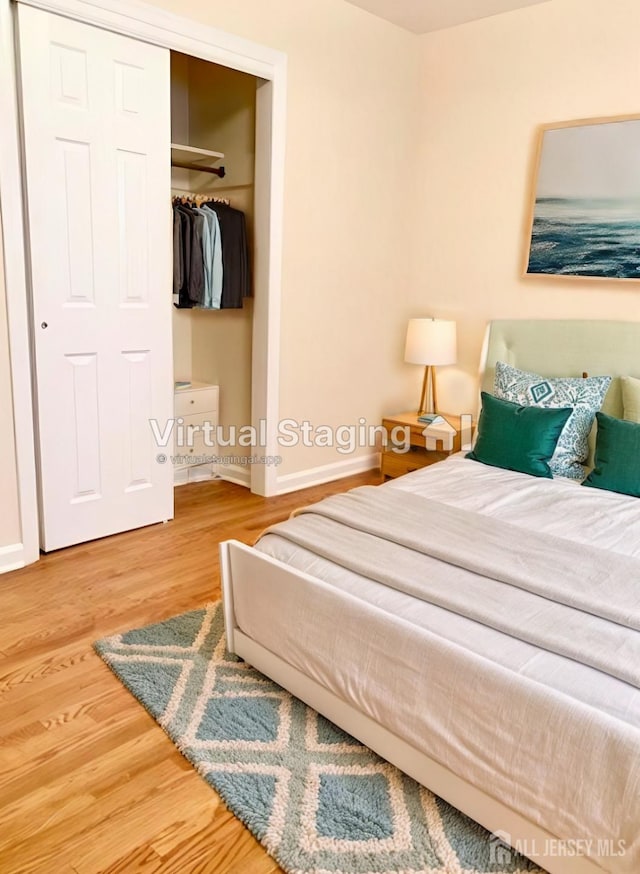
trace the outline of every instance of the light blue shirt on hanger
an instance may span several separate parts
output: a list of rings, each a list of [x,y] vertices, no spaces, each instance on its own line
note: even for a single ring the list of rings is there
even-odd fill
[[[199,211],[206,217],[211,243],[210,274],[210,296],[206,298],[205,306],[215,309],[220,309],[222,294],[223,277],[222,244],[219,222],[217,215],[213,209],[204,204]]]

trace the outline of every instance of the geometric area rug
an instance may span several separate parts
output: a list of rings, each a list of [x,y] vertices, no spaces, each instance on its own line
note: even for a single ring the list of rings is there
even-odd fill
[[[221,601],[157,624],[105,638],[94,647],[115,674],[164,729],[176,746],[288,874],[526,874],[542,874],[540,868],[500,843],[496,837],[389,764],[299,700],[226,651]]]

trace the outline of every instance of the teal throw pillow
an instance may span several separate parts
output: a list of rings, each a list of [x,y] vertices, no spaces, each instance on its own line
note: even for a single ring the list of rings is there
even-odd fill
[[[523,371],[500,361],[496,365],[494,393],[498,397],[518,404],[552,408],[572,408],[572,412],[563,430],[550,463],[552,474],[582,481],[585,475],[583,464],[588,458],[588,439],[594,420],[596,412],[600,410],[611,381],[610,376],[547,378],[534,373]]]
[[[477,438],[474,449],[465,457],[493,466],[541,477],[552,478],[549,462],[552,457],[561,432],[572,412],[572,408],[562,409],[549,409],[533,406],[523,406],[494,397],[482,391],[482,407],[478,423]]]
[[[597,433],[594,469],[582,485],[607,490],[640,498],[640,424],[615,418],[599,412],[596,417],[597,423]]]

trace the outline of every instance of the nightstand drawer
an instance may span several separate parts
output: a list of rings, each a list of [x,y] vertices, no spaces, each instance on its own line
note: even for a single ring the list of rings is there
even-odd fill
[[[390,449],[383,451],[381,459],[381,471],[384,476],[393,477],[401,476],[429,465],[443,460],[449,457],[449,452],[427,451],[418,447],[412,447],[409,451],[402,453]]]
[[[175,395],[174,408],[176,416],[182,416],[206,412],[215,412],[218,408],[218,387],[211,387],[205,389],[176,391]]]

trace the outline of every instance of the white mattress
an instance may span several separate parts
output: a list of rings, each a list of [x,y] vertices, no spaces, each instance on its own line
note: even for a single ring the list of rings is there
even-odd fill
[[[244,632],[453,771],[565,840],[624,840],[626,854],[599,861],[605,870],[634,873],[640,870],[640,691],[620,680],[340,568],[271,533],[256,548],[316,577],[317,583],[303,586],[282,582],[280,591],[261,591],[259,581],[244,582],[233,594],[237,623]],[[383,488],[398,489],[508,521],[513,524],[640,557],[640,501],[560,480],[545,480],[491,468],[456,455],[447,461],[387,483]],[[433,572],[447,578],[441,563],[433,558]]]

